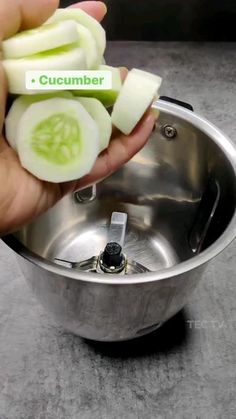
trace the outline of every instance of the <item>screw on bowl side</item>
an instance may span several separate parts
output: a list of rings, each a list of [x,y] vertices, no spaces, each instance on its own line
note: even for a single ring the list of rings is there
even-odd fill
[[[76,191],[74,194],[74,199],[76,203],[82,204],[86,204],[92,202],[96,199],[96,185],[91,185],[93,186],[84,189],[80,191]]]
[[[168,124],[165,124],[165,125],[161,127],[161,131],[163,136],[167,139],[170,140],[174,139],[177,135],[177,131],[176,128]]]

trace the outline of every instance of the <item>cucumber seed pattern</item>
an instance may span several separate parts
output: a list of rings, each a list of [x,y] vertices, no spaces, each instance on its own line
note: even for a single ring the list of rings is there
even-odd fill
[[[58,113],[44,120],[37,125],[33,131],[32,136],[32,147],[35,153],[42,157],[46,160],[59,165],[64,165],[68,164],[77,158],[81,152],[80,131],[77,120],[70,116]]]

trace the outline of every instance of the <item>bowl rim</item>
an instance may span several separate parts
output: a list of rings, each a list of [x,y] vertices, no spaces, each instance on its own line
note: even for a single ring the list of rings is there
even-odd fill
[[[80,272],[54,263],[45,259],[26,248],[12,233],[1,238],[11,249],[31,263],[53,274],[77,280],[96,284],[115,285],[127,285],[147,283],[178,277],[204,265],[224,250],[236,237],[236,210],[229,224],[223,234],[210,246],[205,250],[192,258],[171,267],[162,269],[158,271],[154,271],[143,274],[133,274],[120,277],[108,274],[104,275],[94,273]],[[227,158],[234,172],[236,180],[236,148],[232,141],[219,129],[205,118],[187,109],[175,104],[167,102],[163,100],[158,100],[153,104],[153,108],[177,117],[191,124],[200,130],[214,141],[223,152]]]

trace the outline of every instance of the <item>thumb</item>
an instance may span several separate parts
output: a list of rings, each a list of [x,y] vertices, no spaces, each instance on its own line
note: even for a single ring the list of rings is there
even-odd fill
[[[52,15],[58,6],[59,0],[0,0],[0,41],[14,35],[16,33],[21,29],[30,28],[41,25],[45,21]],[[0,64],[0,131],[1,131],[3,123],[5,107],[5,103],[7,94],[7,87],[6,80],[2,65]]]
[[[48,19],[54,12],[58,6],[60,0],[4,0],[0,0],[0,40],[6,39],[15,34],[21,29],[33,28],[40,25]]]

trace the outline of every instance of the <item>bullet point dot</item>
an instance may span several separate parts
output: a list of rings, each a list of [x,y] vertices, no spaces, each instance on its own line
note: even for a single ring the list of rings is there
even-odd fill
[[[35,83],[35,79],[32,79],[31,82],[34,83]]]

